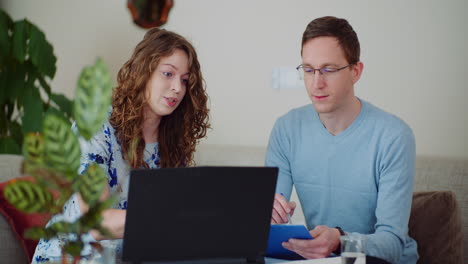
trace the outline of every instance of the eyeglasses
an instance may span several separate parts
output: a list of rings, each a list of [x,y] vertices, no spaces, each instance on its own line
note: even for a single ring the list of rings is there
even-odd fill
[[[326,78],[334,74],[335,73],[353,65],[354,64],[349,64],[343,67],[339,68],[327,67],[319,69],[315,69],[308,66],[305,66],[301,64],[296,69],[298,70],[301,81],[302,79],[303,81],[306,76],[312,78],[315,76],[315,72],[317,71],[321,74],[320,75]]]

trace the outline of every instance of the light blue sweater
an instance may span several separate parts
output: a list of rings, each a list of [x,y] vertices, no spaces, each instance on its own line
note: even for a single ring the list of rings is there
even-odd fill
[[[271,133],[266,159],[266,165],[279,167],[277,193],[283,193],[289,200],[294,183],[304,212],[308,228],[312,229],[317,225],[326,225],[330,227],[340,226],[345,232],[365,234],[367,238],[366,251],[367,255],[378,257],[393,263],[416,263],[418,258],[416,242],[408,236],[408,226],[412,197],[415,166],[415,140],[411,129],[400,119],[379,109],[361,99],[362,105],[360,114],[346,130],[335,136],[329,133],[323,125],[312,105],[307,105],[293,110],[278,119]]]

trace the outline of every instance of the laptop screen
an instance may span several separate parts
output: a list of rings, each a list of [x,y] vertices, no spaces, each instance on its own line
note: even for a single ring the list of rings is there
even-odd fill
[[[131,172],[123,249],[123,260],[135,262],[172,262],[192,260],[201,260],[207,264],[210,260],[232,259],[257,260],[265,255],[277,177],[278,169],[267,167],[194,167],[190,168],[180,168],[135,170]]]

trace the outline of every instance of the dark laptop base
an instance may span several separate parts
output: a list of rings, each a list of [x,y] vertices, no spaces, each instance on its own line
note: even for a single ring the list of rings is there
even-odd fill
[[[256,264],[264,264],[265,262],[263,257],[260,258],[260,257],[255,260],[239,259],[216,259],[194,260],[181,261],[159,262],[132,262],[132,264],[251,264],[249,263]]]

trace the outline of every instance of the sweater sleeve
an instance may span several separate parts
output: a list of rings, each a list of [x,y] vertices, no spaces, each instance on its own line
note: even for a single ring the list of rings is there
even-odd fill
[[[271,133],[267,150],[266,155],[265,166],[278,167],[279,171],[276,189],[276,193],[282,193],[288,201],[291,195],[293,182],[291,174],[290,160],[289,150],[290,152],[290,143],[289,138],[284,128],[284,120],[280,118],[276,122],[273,128]]]
[[[366,250],[367,255],[378,257],[386,260],[392,263],[398,263],[405,247],[405,241],[408,231],[408,224],[410,213],[412,198],[414,180],[415,164],[415,140],[411,129],[407,128],[407,130],[403,132],[384,149],[382,157],[379,162],[378,193],[376,215],[375,233],[367,235]]]

